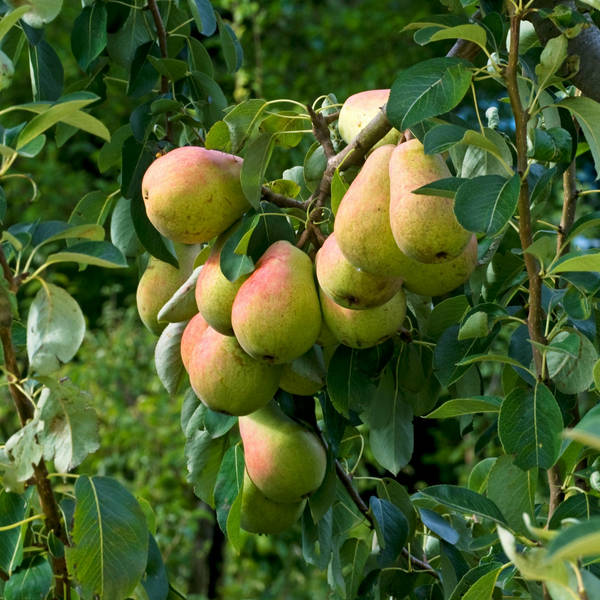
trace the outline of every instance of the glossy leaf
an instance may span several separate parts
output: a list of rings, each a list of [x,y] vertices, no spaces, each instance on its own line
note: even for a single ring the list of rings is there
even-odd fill
[[[211,4],[210,0],[188,0],[189,9],[195,21],[198,31],[207,37],[210,36],[215,32],[217,25],[215,14]]]
[[[24,561],[18,571],[16,571],[6,584],[4,590],[4,600],[44,599],[48,593],[53,582],[53,573],[49,562],[40,556],[33,556]]]
[[[181,322],[177,323],[169,323],[162,333],[155,347],[155,355],[154,353],[156,371],[164,387],[171,396],[175,395],[185,376],[185,370],[182,363],[180,350],[181,338],[187,322]]]
[[[274,141],[273,134],[261,134],[248,145],[241,173],[241,185],[247,199],[254,208],[258,208],[261,196],[261,187],[263,183],[264,175],[270,159],[273,149]]]
[[[458,398],[447,401],[430,413],[425,416],[425,418],[446,418],[460,416],[469,414],[486,413],[499,413],[502,400],[500,397],[492,396],[479,396],[470,398]]]
[[[124,268],[129,265],[120,250],[111,243],[106,241],[90,241],[88,242],[80,242],[69,247],[68,249],[49,255],[46,260],[46,264],[53,264],[61,262],[76,262],[82,264],[93,265],[108,268]]]
[[[435,512],[424,508],[420,508],[419,512],[423,525],[444,540],[451,544],[456,544],[461,536],[458,533],[442,516]]]
[[[402,549],[408,538],[408,523],[402,511],[392,503],[386,500],[371,496],[369,506],[371,512],[375,521],[375,529],[378,541],[381,548],[378,558],[378,564],[382,567],[387,566],[394,563],[402,551]]]
[[[52,101],[56,100],[61,96],[63,88],[64,73],[62,63],[56,52],[49,43],[42,39],[39,43],[29,48],[29,63],[34,101]]]
[[[600,554],[600,517],[592,517],[592,518],[570,526],[560,531],[558,535],[552,540],[548,546],[548,558],[554,560],[569,560],[574,561],[589,556],[594,556]]]
[[[23,558],[23,550],[26,530],[26,526],[20,526],[4,531],[0,531],[0,569],[9,575],[20,565]],[[21,495],[0,489],[0,528],[19,522],[25,518],[28,507],[28,501],[25,495]]]
[[[86,6],[75,20],[71,35],[71,47],[79,65],[85,72],[90,65],[100,54],[106,46],[107,42],[107,14],[106,5],[101,2],[95,2],[90,6]]]
[[[497,579],[502,569],[502,566],[485,574],[473,584],[463,597],[463,600],[491,600]]]

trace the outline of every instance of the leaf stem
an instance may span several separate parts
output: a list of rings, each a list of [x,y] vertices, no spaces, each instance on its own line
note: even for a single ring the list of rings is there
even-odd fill
[[[4,531],[8,531],[16,528],[24,524],[32,521],[41,519],[45,519],[45,514],[38,514],[22,520],[11,524],[6,526],[0,526],[0,532]]]

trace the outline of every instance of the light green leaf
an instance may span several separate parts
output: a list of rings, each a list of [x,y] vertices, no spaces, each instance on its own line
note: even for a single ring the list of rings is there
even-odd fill
[[[592,415],[586,414],[583,420],[572,429],[568,429],[563,432],[563,437],[570,439],[600,451],[600,415]]]
[[[477,396],[478,397],[452,399],[446,402],[424,417],[427,418],[449,418],[469,414],[486,413],[488,412],[495,413],[499,412],[502,398],[494,396]]]
[[[185,375],[185,372],[181,358],[180,349],[181,338],[187,322],[170,323],[163,331],[155,347],[155,365],[158,376],[168,393],[172,396],[176,393]]]
[[[482,149],[496,158],[504,168],[508,176],[513,176],[513,171],[510,166],[512,159],[510,155],[510,151],[500,134],[486,128],[485,135],[479,132],[472,130],[467,131],[463,137],[462,142],[468,145],[477,147]]]
[[[274,138],[273,134],[261,134],[249,144],[247,150],[242,168],[241,177],[241,185],[244,193],[249,202],[254,208],[258,209],[261,196],[261,188],[266,170],[274,147]]]
[[[473,584],[463,597],[462,600],[491,600],[497,579],[504,567],[499,567],[485,574]]]
[[[127,262],[121,251],[116,248],[113,244],[107,241],[92,241],[90,242],[82,242],[72,245],[69,249],[49,255],[46,260],[47,265],[63,262],[77,262],[83,264],[93,265],[108,268],[124,268],[128,266]]]
[[[540,63],[535,67],[535,71],[538,78],[538,86],[542,89],[548,86],[553,76],[560,68],[567,56],[568,41],[566,35],[562,34],[546,41],[545,45],[540,57]]]
[[[187,459],[188,479],[193,485],[195,494],[202,500],[214,508],[214,487],[223,457],[227,448],[227,441],[225,436],[214,439],[209,431],[198,430],[189,436],[185,445],[185,455]]]
[[[17,8],[6,14],[0,21],[0,39],[1,41],[8,32],[18,21],[25,14],[30,11],[30,7],[27,3]]]
[[[585,253],[581,252],[572,252],[567,254],[558,262],[553,266],[549,273],[574,272],[584,272],[589,271],[600,272],[600,252],[594,251],[590,251]]]
[[[439,30],[432,35],[429,41],[437,41],[451,39],[461,39],[472,42],[484,49],[486,48],[487,36],[484,28],[475,24],[466,24]]]
[[[488,314],[482,311],[477,311],[469,316],[461,326],[458,333],[458,340],[463,340],[484,337],[489,333],[488,318]]]
[[[110,132],[104,124],[97,118],[81,110],[77,110],[72,113],[61,118],[61,122],[91,134],[101,138],[108,142],[111,138]]]
[[[20,565],[23,557],[23,550],[25,535],[27,526],[25,525],[4,531],[0,531],[0,569],[10,576],[15,569]],[[4,489],[0,489],[0,527],[7,526],[20,521],[25,518],[29,505],[28,496],[15,494],[7,491]]]
[[[575,525],[571,525],[564,529],[552,540],[548,546],[548,560],[554,562],[558,560],[563,560],[574,561],[589,556],[594,556],[600,554],[600,517],[593,517]]]
[[[44,283],[33,300],[29,312],[27,323],[27,353],[32,370],[39,375],[45,375],[53,372],[59,368],[61,364],[70,361],[76,353],[83,340],[85,329],[85,322],[83,314],[78,304],[64,289],[49,283]]]
[[[38,436],[43,430],[43,424],[38,420],[32,420],[8,439],[5,445],[5,450],[7,454],[12,460],[11,466],[14,470],[14,475],[17,481],[21,482],[27,480],[32,477],[34,472],[33,466],[39,463],[42,458],[43,452],[42,448],[38,442]]]

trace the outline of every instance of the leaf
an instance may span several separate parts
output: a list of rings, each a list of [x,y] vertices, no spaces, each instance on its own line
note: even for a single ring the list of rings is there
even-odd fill
[[[517,207],[520,185],[520,180],[517,173],[512,178],[506,179],[497,175],[491,175],[478,177],[468,180],[459,187],[455,197],[454,211],[458,221],[465,229],[475,232],[484,232],[491,236],[498,233],[511,219]]]
[[[250,99],[235,106],[223,119],[227,126],[231,137],[232,152],[237,153],[242,147],[245,140],[249,139],[254,132],[259,121],[259,117],[266,105],[265,101],[261,99]]]
[[[13,26],[16,25],[19,19],[30,10],[30,6],[26,4],[19,7],[5,14],[0,22],[0,39],[1,41],[4,37]]]
[[[251,273],[254,269],[254,260],[245,254],[240,254],[236,252],[241,240],[255,227],[257,222],[255,211],[250,211],[246,213],[237,226],[232,226],[232,232],[224,243],[220,255],[220,268],[222,273],[229,281],[234,282],[240,277]]]
[[[93,265],[108,268],[123,268],[128,267],[128,263],[120,250],[111,243],[107,241],[91,241],[87,242],[80,242],[63,251],[51,254],[47,257],[46,262],[48,265],[61,262],[76,262],[82,264]]]
[[[545,469],[549,469],[557,460],[560,449],[560,436],[563,426],[562,415],[559,407],[553,395],[545,385],[538,383],[533,389],[517,387],[510,392],[502,404],[498,421],[498,431],[501,442],[506,452],[516,455],[514,461],[515,465],[525,470],[535,467]]]
[[[50,590],[53,582],[53,573],[49,562],[40,556],[34,556],[24,561],[19,570],[15,572],[5,585],[3,598],[6,600],[41,599],[45,598]]]
[[[29,63],[33,95],[34,101],[53,101],[58,99],[62,92],[63,87],[64,73],[62,63],[55,51],[45,40],[41,40],[37,45],[29,47]]]
[[[567,38],[563,33],[546,41],[540,56],[540,63],[534,68],[537,76],[539,88],[543,89],[548,86],[552,77],[560,68],[567,56],[568,44]]]
[[[23,558],[23,548],[27,526],[23,525],[4,531],[0,531],[0,569],[10,576],[15,569],[19,566]],[[19,495],[15,493],[8,492],[4,489],[0,489],[0,528],[19,522],[25,518],[28,508],[29,503],[26,495]]]
[[[334,172],[331,184],[331,208],[334,215],[335,216],[342,199],[350,186],[345,182],[340,173],[338,167]]]
[[[63,288],[45,282],[36,295],[30,307],[27,323],[27,353],[32,370],[38,374],[45,375],[56,371],[62,363],[66,363],[72,359],[82,343],[85,331],[85,322],[83,314],[77,303]]]
[[[478,396],[469,398],[460,398],[447,401],[430,413],[424,416],[427,418],[446,418],[460,416],[469,414],[486,413],[490,412],[495,413],[499,412],[502,398],[495,396]]]
[[[96,451],[99,447],[98,419],[95,410],[89,406],[90,399],[68,380],[57,383],[52,378],[39,378],[44,385],[41,393],[36,412],[36,418],[44,423],[43,432],[37,436],[41,441],[45,460],[54,460],[56,468],[59,472],[68,472],[83,462],[88,455]]]
[[[354,599],[358,592],[359,586],[362,580],[366,563],[370,553],[369,548],[365,542],[356,538],[352,538],[345,541],[340,550],[339,555],[340,563],[344,566],[343,573],[345,585],[345,593],[344,597],[348,600]]]
[[[596,179],[600,178],[600,104],[588,97],[575,97],[571,98],[567,98],[556,104],[557,107],[563,107],[570,111],[577,120],[584,134],[586,140],[589,145],[594,161],[597,175]]]
[[[553,338],[548,347],[546,358],[548,366],[548,373],[559,391],[566,394],[576,394],[587,390],[593,382],[593,371],[595,362],[598,358],[598,354],[592,342],[584,335],[574,330],[566,329],[561,331]]]
[[[423,525],[439,536],[442,539],[446,541],[450,544],[456,544],[460,538],[459,534],[442,516],[435,512],[425,508],[420,508],[419,512]]]
[[[183,314],[192,315],[197,312],[197,307],[195,297],[195,291],[197,280],[202,267],[197,267],[188,278],[177,290],[173,295],[163,306],[156,317],[159,322],[166,321],[170,323],[174,323],[181,320]]]
[[[549,274],[565,272],[584,272],[591,271],[600,272],[600,252],[592,250],[585,252],[578,252],[578,251],[567,253],[550,269]]]
[[[600,554],[600,517],[594,517],[560,530],[557,536],[548,544],[548,561],[555,562],[561,560],[575,561],[584,557],[593,556]]]
[[[435,58],[415,64],[399,74],[393,84],[387,106],[387,116],[393,126],[400,130],[404,130],[428,118],[442,114],[451,110],[458,105],[470,87],[472,74],[468,67],[469,63],[461,59],[455,58]]]
[[[568,429],[563,432],[563,436],[586,446],[588,446],[600,451],[600,415],[594,415],[590,417],[586,414],[583,420],[572,429]]]
[[[99,191],[90,192],[83,196],[72,211],[68,221],[70,225],[76,226],[94,224],[103,226],[107,218],[113,203],[113,198],[104,193]],[[102,230],[102,238],[98,232],[98,240],[104,239],[104,230]]]
[[[244,459],[242,449],[240,445],[235,445],[227,450],[222,461],[216,481],[214,493],[217,521],[222,531],[226,532],[227,521],[229,513],[243,485],[244,473]]]
[[[419,492],[443,505],[454,509],[466,514],[474,514],[484,518],[490,519],[501,524],[505,524],[505,519],[495,503],[478,493],[463,487],[452,485],[438,485],[425,488]]]
[[[485,574],[472,585],[463,597],[462,600],[491,600],[492,598],[496,582],[500,573],[504,567],[499,567]]]
[[[40,246],[49,243],[65,239],[74,239],[81,238],[96,241],[103,240],[105,233],[103,227],[97,224],[89,223],[79,225],[75,224],[66,223],[62,221],[46,221],[38,225],[35,230],[32,240],[35,245]]]
[[[274,135],[270,133],[268,134],[261,134],[252,141],[247,147],[241,173],[241,178],[240,180],[243,192],[250,203],[256,210],[258,208],[261,196],[261,189],[265,173],[273,150],[274,142]]]
[[[484,563],[469,570],[461,579],[448,600],[461,600],[466,592],[482,577],[487,573],[502,566],[499,562],[491,562],[489,563]]]
[[[149,537],[144,514],[135,498],[119,483],[112,478],[79,476],[74,487],[76,501],[71,534],[72,545],[65,550],[69,570],[80,585],[85,598],[96,595],[100,598],[125,598],[131,593],[141,579],[147,563]]]
[[[461,39],[472,42],[485,49],[487,40],[486,30],[481,26],[474,24],[466,24],[442,29],[433,34],[429,39],[430,42],[452,39]]]
[[[434,339],[438,339],[448,327],[458,324],[469,309],[470,305],[465,295],[459,295],[440,301],[433,309],[428,317],[426,329],[428,336]]]
[[[156,371],[162,384],[171,396],[175,395],[181,384],[185,376],[185,371],[182,362],[180,348],[181,338],[187,322],[181,322],[177,323],[170,323],[162,332],[156,345],[154,354]]]
[[[402,511],[392,503],[386,500],[371,496],[369,506],[372,515],[373,515],[376,534],[381,549],[378,556],[378,565],[383,568],[394,563],[401,553],[404,546],[408,538],[408,522]]]
[[[461,142],[466,132],[465,128],[459,125],[447,124],[443,124],[435,127],[429,130],[425,135],[423,142],[425,154],[434,154],[444,152],[455,145]]]
[[[75,20],[71,34],[71,47],[73,54],[82,70],[87,71],[91,63],[99,56],[106,46],[107,42],[107,12],[106,5],[100,2],[96,2],[89,6],[85,7]]]
[[[159,548],[153,535],[149,533],[148,555],[147,562],[143,578],[141,583],[148,597],[148,600],[168,600],[169,586],[167,572]]]
[[[467,145],[479,148],[492,155],[501,165],[504,172],[509,176],[514,175],[510,166],[512,161],[512,157],[509,149],[500,133],[488,128],[484,129],[485,134],[472,130],[466,131],[462,141]]]
[[[188,0],[188,5],[197,27],[198,31],[207,37],[212,35],[215,31],[217,27],[215,13],[209,0]]]
[[[14,434],[6,441],[5,448],[6,454],[10,457],[11,461],[10,465],[13,471],[14,478],[19,482],[25,481],[34,475],[33,465],[38,464],[42,458],[43,453],[42,448],[38,442],[38,434],[42,433],[44,424],[38,420],[32,420]]]
[[[243,62],[243,51],[239,41],[232,28],[219,17],[218,19],[219,37],[225,59],[228,73],[233,73],[239,70]]]

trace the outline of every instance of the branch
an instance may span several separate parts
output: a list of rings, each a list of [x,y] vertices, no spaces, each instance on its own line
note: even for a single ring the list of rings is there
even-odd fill
[[[315,112],[311,106],[307,104],[307,110],[311,119],[313,132],[316,139],[323,148],[326,158],[328,159],[334,156],[335,152],[331,140],[328,122],[327,121],[323,114]]]
[[[565,243],[567,237],[574,222],[575,218],[576,205],[578,194],[576,176],[576,164],[574,159],[563,175],[563,204],[562,213],[557,240],[557,255],[559,256],[569,251],[569,245]]]
[[[148,0],[148,7],[152,15],[156,27],[161,56],[164,58],[168,58],[167,43],[167,34],[157,4],[157,0]],[[166,76],[161,76],[161,93],[166,93],[168,90],[168,80]]]
[[[304,202],[290,198],[281,194],[274,192],[266,186],[262,186],[261,190],[261,194],[263,198],[269,201],[277,206],[284,208],[297,208],[304,211],[306,209],[306,205]]]

